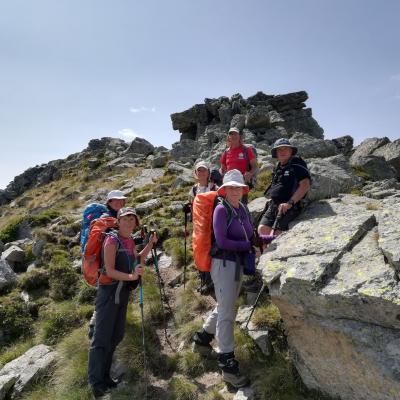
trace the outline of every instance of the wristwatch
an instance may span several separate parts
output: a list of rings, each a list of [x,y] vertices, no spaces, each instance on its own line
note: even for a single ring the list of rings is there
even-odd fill
[[[288,202],[288,204],[289,204],[293,207],[295,204],[294,200],[292,199],[291,198]]]

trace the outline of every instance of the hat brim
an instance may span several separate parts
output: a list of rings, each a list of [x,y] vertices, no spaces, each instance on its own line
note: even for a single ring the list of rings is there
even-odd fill
[[[277,158],[277,149],[283,147],[288,147],[292,149],[292,155],[298,154],[297,153],[298,150],[297,147],[289,145],[281,145],[276,147],[271,150],[271,155],[273,158]]]
[[[124,196],[120,196],[118,197],[113,197],[108,199],[107,201],[116,200],[125,200],[128,198]]]
[[[119,219],[126,216],[131,215],[135,216],[136,221],[136,225],[138,226],[140,225],[140,221],[138,215],[134,213],[130,212],[128,213],[123,213],[122,215],[118,216],[118,220]]]
[[[248,185],[244,184],[241,184],[235,181],[231,181],[224,183],[217,191],[218,195],[225,196],[226,194],[225,188],[228,187],[242,187],[243,191],[243,194],[247,194],[249,192],[249,188]]]

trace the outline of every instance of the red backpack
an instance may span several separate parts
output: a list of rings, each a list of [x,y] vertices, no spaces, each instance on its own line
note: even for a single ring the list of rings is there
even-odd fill
[[[101,255],[102,251],[102,246],[105,236],[106,231],[117,227],[117,219],[112,217],[105,217],[91,221],[88,239],[84,251],[82,263],[82,271],[84,278],[89,285],[94,286],[98,284],[112,284],[112,279],[104,274],[101,270],[102,259]]]

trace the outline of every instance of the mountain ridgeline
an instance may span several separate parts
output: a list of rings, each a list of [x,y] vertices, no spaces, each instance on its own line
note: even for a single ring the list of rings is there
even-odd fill
[[[306,105],[308,94],[303,91],[281,95],[269,95],[259,92],[245,100],[240,94],[212,99],[171,116],[173,130],[180,131],[180,139],[169,149],[154,146],[143,138],[136,138],[130,143],[110,137],[90,140],[87,148],[64,159],[33,167],[16,177],[0,194],[0,398],[49,399],[90,398],[86,376],[88,320],[92,314],[95,289],[84,284],[80,275],[80,256],[79,236],[82,211],[89,202],[103,202],[110,189],[121,189],[127,197],[127,204],[135,207],[143,223],[159,231],[160,266],[174,316],[167,315],[167,329],[174,352],[163,339],[163,319],[154,272],[146,270],[144,286],[148,365],[143,366],[139,310],[136,299],[130,304],[126,338],[120,347],[113,368],[115,374],[123,375],[123,384],[112,396],[117,399],[136,398],[173,399],[233,399],[236,394],[221,390],[221,380],[212,362],[199,359],[190,350],[190,337],[201,324],[202,318],[213,305],[213,299],[196,293],[197,276],[192,263],[189,236],[186,251],[183,206],[194,180],[193,164],[203,159],[216,167],[225,148],[228,129],[233,126],[243,130],[243,141],[256,149],[259,168],[257,187],[249,193],[249,210],[255,221],[265,206],[264,191],[269,182],[276,160],[271,157],[271,146],[279,137],[289,138],[309,167],[312,183],[308,206],[287,232],[277,238],[260,258],[258,269],[270,294],[264,295],[249,325],[245,326],[254,297],[249,292],[242,295],[237,320],[237,357],[254,383],[237,398],[286,399],[400,400],[400,201],[400,140],[391,141],[386,137],[366,139],[355,148],[351,136],[345,134],[329,141]],[[182,267],[186,262],[189,266],[185,291],[182,284]]]

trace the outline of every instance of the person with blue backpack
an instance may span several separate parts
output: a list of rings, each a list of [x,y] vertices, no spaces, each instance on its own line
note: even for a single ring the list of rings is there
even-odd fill
[[[302,211],[302,204],[301,200],[305,197],[311,186],[311,176],[306,163],[301,157],[297,156],[298,149],[291,144],[289,140],[285,138],[281,138],[276,141],[272,147],[271,154],[273,158],[277,158],[278,162],[273,172],[271,185],[266,189],[265,193],[269,195],[271,199],[267,209],[261,219],[258,228],[259,235],[269,235],[274,227],[274,235],[278,235],[283,231],[287,231],[289,223],[295,219]]]
[[[123,207],[117,213],[118,229],[107,233],[102,246],[102,262],[104,266],[104,274],[113,280],[108,284],[99,284],[96,297],[96,327],[89,352],[88,373],[89,383],[95,398],[101,397],[111,389],[116,387],[118,383],[110,376],[113,354],[117,346],[124,337],[127,308],[131,291],[137,287],[143,273],[146,258],[157,241],[156,233],[151,234],[148,242],[139,254],[136,249],[133,233],[139,224],[139,219],[134,209],[130,207]]]
[[[107,194],[106,203],[104,204],[96,203],[92,203],[85,207],[83,214],[81,236],[80,242],[81,244],[81,252],[83,255],[90,231],[90,226],[93,221],[99,218],[106,217],[110,217],[117,218],[117,214],[120,209],[126,205],[126,197],[121,190],[112,190]],[[88,335],[89,339],[93,338],[96,320],[96,311],[94,311],[89,322],[89,328]]]

